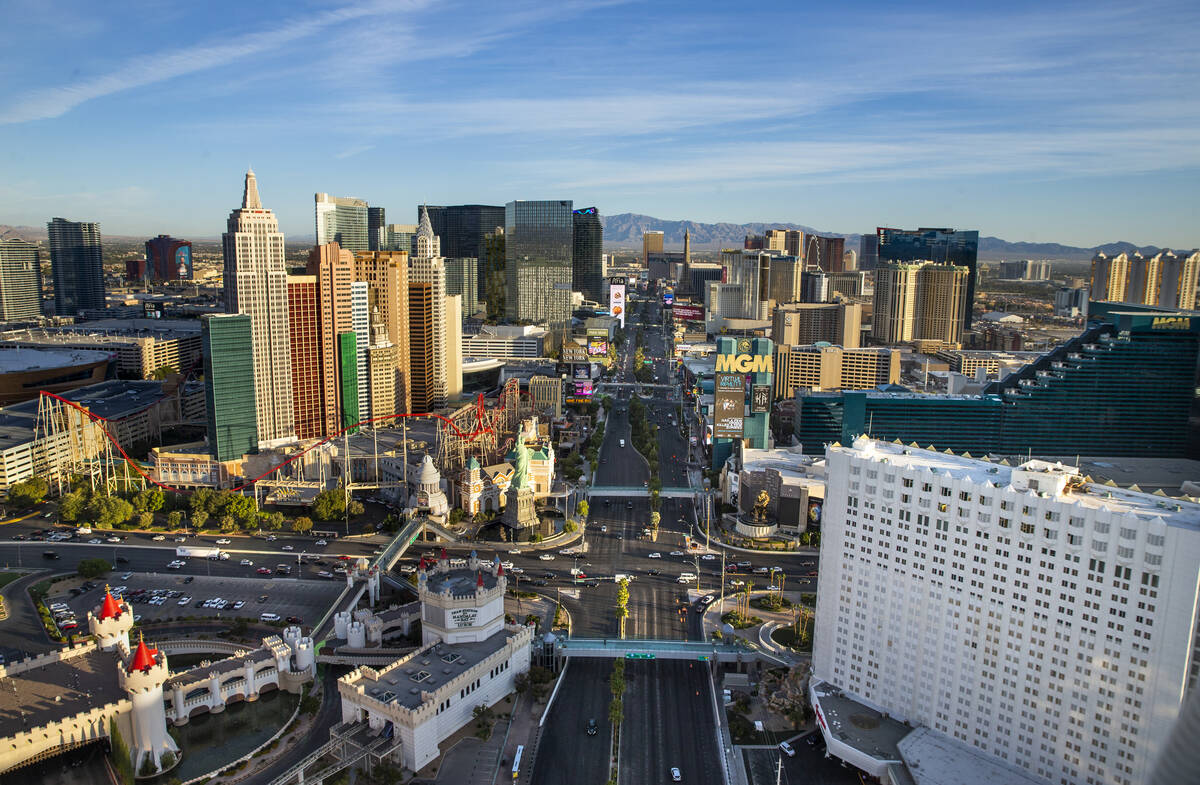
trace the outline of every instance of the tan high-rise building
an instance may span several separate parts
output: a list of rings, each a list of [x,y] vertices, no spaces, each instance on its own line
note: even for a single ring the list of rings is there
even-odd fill
[[[1114,301],[1118,302],[1126,300],[1126,285],[1129,268],[1129,258],[1127,254],[1122,254],[1112,257],[1099,253],[1093,258],[1091,268],[1091,299],[1097,301]]]
[[[847,349],[858,348],[861,342],[862,307],[859,303],[836,302],[832,303],[793,303],[779,306],[774,313],[772,338],[777,345],[795,346],[826,342],[838,345]]]
[[[872,389],[881,385],[898,383],[900,378],[900,350],[886,348],[865,348],[849,349],[838,346],[789,346],[776,343],[774,384],[776,400],[795,396],[797,390],[825,391],[848,389]]]
[[[1196,289],[1200,272],[1200,251],[1194,251],[1189,254],[1178,253],[1165,249],[1151,257],[1145,257],[1138,252],[1124,253],[1111,257],[1098,253],[1092,262],[1091,299],[1097,301],[1125,302],[1169,308],[1195,309]]]
[[[323,373],[321,358],[322,346],[319,278],[314,275],[289,275],[287,279],[289,323],[289,342],[292,377],[292,401],[294,425],[297,437],[303,440],[326,436]]]
[[[970,269],[964,266],[936,264],[932,262],[891,262],[877,268],[872,319],[872,334],[876,341],[889,344],[917,341],[932,341],[950,345],[960,344],[964,310],[967,306],[967,285]]]
[[[648,231],[643,233],[643,264],[648,266],[649,260],[650,253],[662,253],[664,250],[664,233],[660,231]]]
[[[803,298],[802,280],[803,268],[803,262],[800,257],[787,255],[771,255],[768,262],[768,276],[767,297],[779,305],[800,302]]]
[[[293,412],[292,380],[284,239],[273,212],[263,208],[254,173],[248,170],[245,177],[242,206],[231,212],[222,241],[224,260],[224,281],[227,312],[250,315],[254,367],[246,370],[254,377],[257,435],[261,446],[273,446],[295,440]]]
[[[439,387],[439,380],[445,377],[436,367],[435,309],[433,284],[426,282],[410,282],[408,286],[409,346],[410,372],[410,392],[413,412],[422,413],[437,408],[436,398]]]
[[[563,388],[563,380],[557,377],[534,376],[529,379],[529,392],[533,407],[535,412],[540,412],[550,409],[556,419],[562,416]]]
[[[430,362],[430,369],[423,369],[422,373],[433,373],[423,384],[424,391],[422,399],[423,407],[418,406],[416,389],[413,394],[414,411],[428,411],[446,406],[448,401],[449,383],[447,372],[447,314],[446,271],[444,261],[441,257],[420,255],[424,253],[436,253],[440,246],[438,239],[432,232],[427,212],[423,210],[416,242],[419,254],[409,259],[409,277],[410,289],[412,284],[428,284],[430,288],[428,309],[429,329],[429,345],[421,347],[419,357],[421,363]],[[417,374],[418,351],[410,344],[410,363],[413,367],[413,375]],[[414,315],[410,314],[410,325]],[[461,336],[461,314],[459,331]],[[410,336],[410,342],[416,339]]]
[[[354,255],[334,241],[315,247],[310,251],[306,273],[317,278],[321,316],[321,375],[324,428],[322,435],[336,434],[342,427],[341,394],[342,385],[339,346],[339,336],[348,332],[356,332],[353,317],[352,288],[355,278]]]
[[[1164,251],[1158,255],[1161,266],[1158,306],[1191,310],[1196,309],[1196,296],[1197,286],[1200,281],[1200,251],[1193,251],[1187,254]]]
[[[384,328],[389,339],[396,349],[395,356],[396,360],[394,388],[395,400],[391,406],[372,410],[377,416],[384,410],[395,413],[413,412],[409,389],[409,314],[408,269],[409,255],[405,250],[355,253],[355,280],[368,282],[370,289],[370,307]],[[378,396],[373,395],[373,400],[382,401]]]
[[[775,251],[802,258],[804,253],[805,243],[805,235],[803,231],[795,230],[772,229],[766,230],[762,238],[762,250]]]
[[[367,350],[366,361],[367,373],[369,381],[369,409],[375,419],[395,413],[397,369],[399,352],[397,346],[391,341],[378,309],[372,315],[371,342]],[[395,423],[395,420],[376,420],[371,427],[385,427]],[[364,387],[360,383],[360,390]]]
[[[462,394],[463,384],[462,350],[463,324],[463,295],[447,295],[446,300],[445,336],[444,343],[447,398],[454,401]]]

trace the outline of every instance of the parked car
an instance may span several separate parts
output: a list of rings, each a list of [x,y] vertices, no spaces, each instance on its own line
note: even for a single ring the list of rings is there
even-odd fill
[[[785,753],[789,757],[794,757],[795,751],[793,747],[787,742],[783,741],[778,745],[781,751]]]

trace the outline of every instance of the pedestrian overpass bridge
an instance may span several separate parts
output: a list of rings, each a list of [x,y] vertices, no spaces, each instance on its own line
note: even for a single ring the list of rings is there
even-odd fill
[[[696,641],[641,639],[627,639],[565,638],[558,641],[559,653],[565,657],[619,658],[632,659],[660,659],[734,663],[748,661],[755,658],[765,659],[775,664],[786,665],[785,661],[758,648],[752,648],[739,639],[733,644],[714,641]]]
[[[589,490],[589,497],[605,496],[624,497],[638,497],[647,498],[651,496],[650,490],[646,487],[634,486],[616,486],[594,485]],[[701,491],[688,487],[663,487],[659,493],[659,498],[694,498]]]

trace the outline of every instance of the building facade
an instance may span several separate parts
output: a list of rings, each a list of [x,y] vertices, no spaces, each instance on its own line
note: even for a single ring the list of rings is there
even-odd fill
[[[352,252],[371,250],[369,238],[369,218],[367,201],[355,198],[337,197],[324,193],[316,193],[314,197],[315,205],[315,227],[316,245],[320,246],[334,241],[341,247]]]
[[[462,353],[463,357],[506,359],[539,358],[544,356],[547,333],[545,329],[533,326],[482,325],[478,332],[465,335],[462,342]]]
[[[1049,260],[1026,260],[1000,261],[1000,279],[1011,280],[1043,281],[1049,280],[1051,272],[1051,265]]]
[[[427,209],[433,232],[442,241],[442,255],[448,258],[475,258],[478,264],[477,281],[486,281],[486,263],[487,255],[486,236],[505,226],[505,207],[486,205],[457,205],[453,206],[428,206]]]
[[[60,316],[76,316],[85,309],[103,309],[105,305],[105,293],[102,262],[102,244],[99,224],[94,222],[75,222],[55,217],[47,225],[55,301],[55,313]]]
[[[877,267],[872,318],[872,335],[877,342],[891,344],[919,341],[934,341],[946,344],[961,344],[963,328],[962,311],[968,307],[969,270],[964,267],[927,262],[909,263],[886,262]]]
[[[846,390],[873,389],[882,385],[897,384],[900,380],[900,354],[898,350],[878,347],[866,348],[846,348],[828,345],[804,346],[776,344],[775,375],[775,396],[780,399],[794,397],[797,390]]]
[[[448,381],[446,267],[440,255],[440,240],[433,234],[427,214],[423,214],[417,237],[417,254],[409,260],[409,284],[426,284],[429,288],[427,297],[419,298],[423,304],[422,313],[409,316],[418,316],[430,322],[419,331],[423,345],[416,347],[417,330],[409,336],[413,343],[411,364],[415,368],[419,361],[425,368],[421,371],[423,392],[420,405],[414,392],[413,404],[416,411],[428,411],[446,406],[449,393]]]
[[[209,449],[218,461],[236,460],[247,454],[257,452],[259,441],[257,425],[256,380],[247,370],[254,367],[253,318],[246,314],[224,314],[204,317],[202,332]],[[289,399],[283,403],[291,405],[289,383]]]
[[[229,313],[249,315],[251,321],[253,361],[242,369],[252,369],[258,438],[265,444],[284,443],[294,438],[292,411],[290,352],[288,347],[287,272],[283,235],[273,212],[262,207],[254,172],[246,173],[242,206],[231,212],[223,238],[224,274],[226,309]]]
[[[962,313],[962,329],[969,329],[972,323],[972,313],[977,275],[978,231],[972,230],[967,231],[944,228],[920,228],[916,230],[905,230],[881,227],[876,230],[877,240],[877,266],[890,262],[910,262],[931,261],[938,264],[960,266],[968,268],[966,283],[966,304]]]
[[[824,272],[831,273],[844,271],[845,238],[839,237],[826,237],[810,234],[805,239],[804,263],[809,267],[818,267]]]
[[[386,214],[385,207],[368,207],[367,216],[368,250],[373,251],[384,250],[383,243],[385,238]]]
[[[354,254],[332,241],[315,247],[310,252],[307,267],[307,275],[316,277],[318,285],[318,302],[320,309],[321,373],[323,416],[323,436],[337,433],[343,426],[341,392],[346,385],[341,377],[340,336],[355,330],[353,289],[355,280]]]
[[[1110,257],[1103,253],[1096,254],[1092,262],[1090,287],[1093,301],[1123,302],[1166,308],[1192,310],[1196,308],[1196,290],[1200,277],[1200,251],[1177,252],[1165,249],[1147,258],[1138,252],[1120,254]]]
[[[976,749],[1050,783],[1128,785],[1146,782],[1184,697],[1196,684],[1197,592],[1200,587],[1200,504],[1093,484],[1075,468],[1033,459],[1011,466],[862,438],[829,451],[821,549],[828,554],[818,581],[812,677],[914,726],[929,728],[958,743],[961,755]]]
[[[795,303],[779,306],[773,316],[772,339],[779,345],[793,346],[827,342],[849,349],[857,348],[860,344],[860,337],[862,321],[862,305],[855,303],[839,302],[835,303]]]
[[[607,289],[604,285],[602,252],[603,240],[603,231],[598,210],[594,207],[573,210],[573,248],[572,259],[573,269],[572,280],[573,290],[581,292],[585,299],[598,303],[604,303]]]
[[[664,251],[664,233],[661,231],[647,231],[643,233],[643,265],[648,265],[649,261],[649,257],[651,253],[660,253]]]
[[[444,262],[446,273],[446,291],[449,296],[459,295],[462,299],[464,314],[473,315],[479,310],[480,297],[478,273],[479,269],[479,259],[472,257],[444,257]]]
[[[293,421],[297,437],[303,440],[324,437],[327,432],[325,417],[325,386],[323,382],[320,283],[317,275],[289,275],[288,279],[289,347],[291,356]]]
[[[16,238],[5,241],[0,240],[0,321],[35,319],[42,315],[41,298],[42,281],[38,245]]]
[[[505,207],[506,267],[506,306],[510,319],[559,327],[569,324],[571,317],[571,301],[573,266],[574,219],[571,200],[509,202]]]
[[[396,359],[394,389],[395,399],[388,413],[406,413],[412,411],[408,380],[409,376],[408,253],[404,251],[384,251],[354,254],[355,280],[368,282],[370,289],[370,302],[373,318],[377,317],[386,331],[387,338],[396,349],[394,355]],[[380,401],[379,406],[383,405],[379,398],[373,394],[373,400]]]
[[[191,280],[193,276],[192,245],[190,241],[176,239],[167,235],[160,235],[146,241],[146,275],[151,281],[160,282],[178,280]]]

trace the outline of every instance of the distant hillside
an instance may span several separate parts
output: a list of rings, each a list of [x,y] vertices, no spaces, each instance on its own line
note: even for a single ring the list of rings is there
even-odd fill
[[[45,227],[15,226],[0,224],[0,239],[6,240],[15,238],[24,240],[28,242],[47,241],[47,231]]]
[[[641,248],[644,231],[663,231],[665,248],[677,250],[682,247],[684,230],[690,232],[692,248],[696,250],[713,250],[742,247],[745,235],[762,233],[767,229],[797,229],[826,236],[845,236],[847,249],[858,250],[862,235],[823,231],[808,226],[786,222],[720,223],[703,223],[692,221],[672,221],[639,214],[625,213],[600,217],[604,228],[604,246],[611,248]],[[1140,250],[1144,253],[1156,253],[1160,248],[1150,246],[1141,248],[1129,242],[1117,242],[1086,248],[1049,243],[1011,242],[990,236],[980,237],[979,256],[981,260],[1016,259],[1028,258],[1088,261],[1099,251],[1110,254]]]

